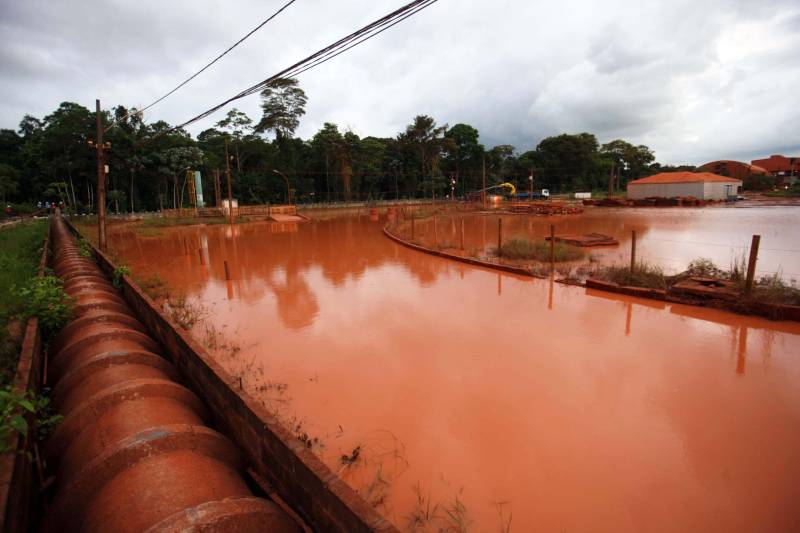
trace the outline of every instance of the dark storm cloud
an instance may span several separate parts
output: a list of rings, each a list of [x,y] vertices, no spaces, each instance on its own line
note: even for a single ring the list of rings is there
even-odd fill
[[[325,122],[335,122],[362,135],[394,136],[417,114],[431,114],[441,123],[467,122],[479,128],[484,144],[513,144],[521,151],[534,147],[542,137],[563,132],[592,131],[602,142],[621,137],[653,147],[661,161],[701,163],[712,158],[749,158],[775,152],[800,151],[796,125],[800,116],[800,23],[800,10],[793,1],[757,2],[728,0],[659,2],[566,0],[538,2],[510,1],[443,0],[375,39],[301,77],[310,102],[298,134],[308,138]],[[142,106],[157,98],[276,9],[285,1],[71,1],[28,0],[0,3],[0,26],[5,42],[0,52],[0,127],[15,127],[25,112],[42,117],[66,99],[91,107],[96,96],[107,106],[117,104]],[[301,0],[204,75],[147,114],[147,120],[182,121],[402,4],[402,0]],[[254,117],[258,115],[258,99],[253,97],[234,104]],[[220,119],[215,116],[192,127],[195,134]]]

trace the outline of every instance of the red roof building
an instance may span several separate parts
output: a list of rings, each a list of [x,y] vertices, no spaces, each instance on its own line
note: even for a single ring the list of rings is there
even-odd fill
[[[762,167],[752,164],[748,164],[743,162],[731,160],[719,160],[707,163],[697,168],[698,172],[710,172],[718,175],[740,179],[755,175],[767,175],[771,173],[768,170]]]
[[[780,155],[771,155],[770,158],[754,160],[750,163],[765,169],[774,176],[800,176],[800,157],[788,157]]]
[[[663,198],[692,197],[708,200],[725,200],[737,195],[742,184],[742,180],[706,172],[665,172],[629,182],[627,188],[627,198],[638,199],[653,197]]]

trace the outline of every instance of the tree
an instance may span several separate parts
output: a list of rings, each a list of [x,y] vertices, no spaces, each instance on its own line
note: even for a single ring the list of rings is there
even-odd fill
[[[621,179],[619,185],[620,187],[629,180],[637,179],[645,174],[655,159],[653,152],[647,146],[643,145],[636,146],[621,139],[618,139],[602,145],[600,149],[600,155],[613,162],[616,173]]]
[[[603,166],[598,154],[598,142],[594,134],[584,133],[578,134],[563,134],[543,139],[536,148],[536,158],[538,165],[540,178],[539,183],[551,189],[560,189],[573,190],[579,188],[595,188],[603,178]]]
[[[299,125],[299,118],[305,114],[305,107],[307,100],[305,93],[298,85],[298,80],[291,78],[278,78],[271,82],[261,93],[263,116],[255,128],[255,132],[262,133],[271,131],[275,133],[276,137],[279,141],[291,137]]]
[[[191,146],[180,147],[170,148],[154,155],[159,164],[159,171],[170,176],[173,182],[173,208],[183,207],[183,196],[186,179],[186,171],[201,164],[203,160],[203,152],[199,148]],[[178,185],[181,174],[185,177],[179,193],[178,192]]]
[[[469,190],[479,189],[479,180],[482,164],[482,158],[485,152],[484,146],[479,143],[479,133],[477,129],[469,125],[460,123],[455,125],[445,133],[445,138],[450,140],[445,159],[446,166],[455,180],[461,187],[464,194]]]
[[[226,131],[234,140],[234,147],[237,169],[240,174],[242,170],[241,158],[239,151],[239,147],[244,136],[245,136],[253,131],[252,120],[244,113],[235,108],[231,108],[224,119],[216,123],[216,127]]]
[[[0,196],[4,205],[6,203],[9,195],[17,194],[19,181],[19,174],[17,170],[9,165],[4,163],[0,163]]]

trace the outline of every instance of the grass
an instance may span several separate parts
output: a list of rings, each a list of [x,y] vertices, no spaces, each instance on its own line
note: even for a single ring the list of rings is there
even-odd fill
[[[17,315],[23,310],[23,296],[19,291],[36,275],[47,228],[47,223],[44,219],[22,223],[0,230],[0,383],[4,384],[11,380],[19,353],[19,345],[22,328],[15,332],[9,332],[9,324],[13,323]]]
[[[550,242],[544,241],[532,241],[522,238],[514,238],[502,244],[498,255],[504,258],[513,259],[521,259],[534,260],[542,262],[550,262]],[[560,242],[556,242],[554,248],[554,258],[555,262],[575,261],[584,258],[585,252],[579,248]]]
[[[663,270],[659,267],[645,263],[637,263],[633,271],[627,266],[609,266],[598,270],[595,276],[603,280],[615,283],[619,285],[658,289],[666,289],[668,284],[668,278],[664,275]]]
[[[229,224],[229,218],[225,217],[194,217],[182,218],[160,217],[149,217],[141,220],[137,225],[143,228],[154,228],[180,226],[197,225],[201,224],[212,225]],[[248,217],[236,217],[234,221],[236,224],[249,222]]]
[[[795,185],[785,189],[779,189],[775,191],[765,192],[763,196],[772,197],[789,197],[787,198],[796,197],[800,197],[800,185]]]

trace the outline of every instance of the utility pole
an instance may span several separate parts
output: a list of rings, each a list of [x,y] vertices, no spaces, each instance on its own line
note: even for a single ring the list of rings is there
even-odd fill
[[[487,207],[486,202],[486,174],[485,157],[485,153],[482,157],[482,201],[484,211]]]
[[[226,171],[228,194],[229,219],[231,226],[234,222],[232,199],[231,176],[230,164],[230,160],[228,150],[228,140],[226,135],[225,142],[225,151]]]
[[[103,143],[103,136],[104,130],[102,125],[100,100],[96,98],[96,141],[88,140],[89,147],[96,149],[97,159],[97,200],[98,222],[98,238],[100,250],[105,252],[107,248],[106,229],[105,173],[105,161],[104,152],[110,148],[110,143]]]

